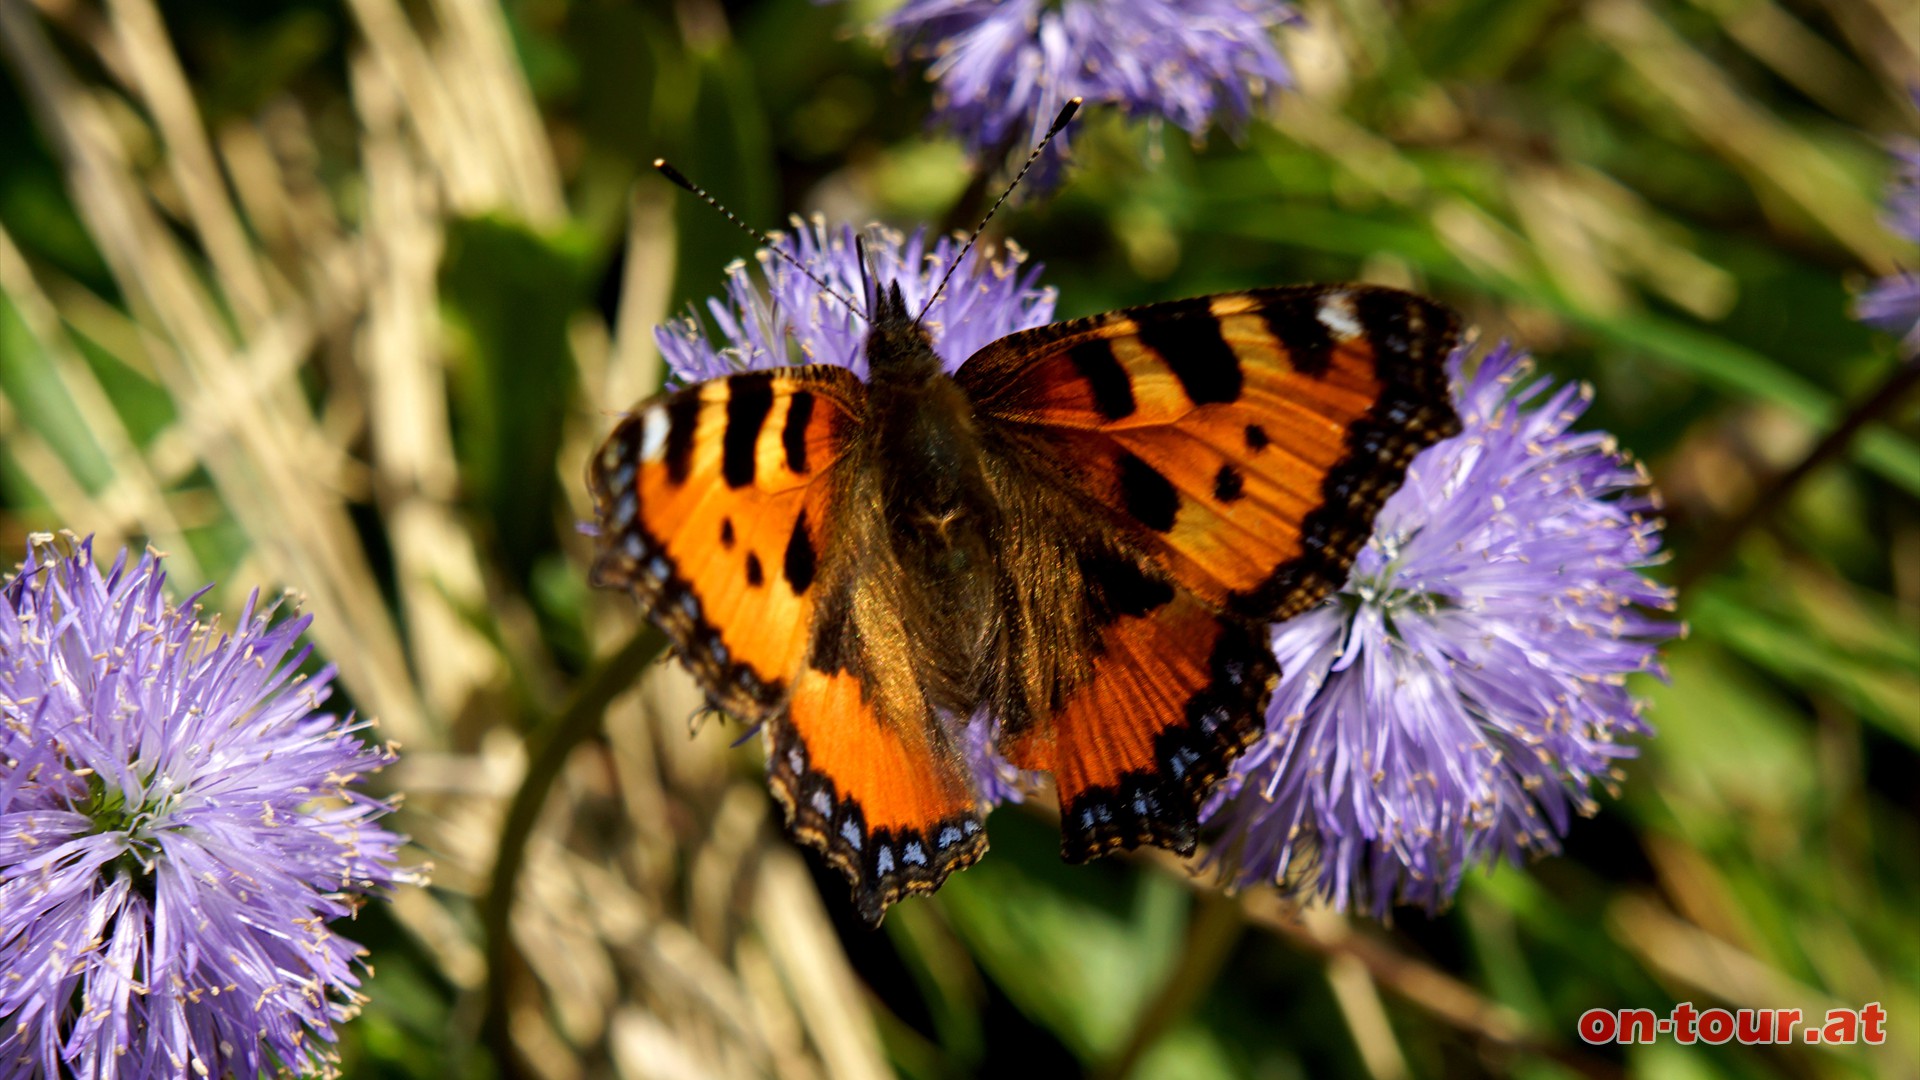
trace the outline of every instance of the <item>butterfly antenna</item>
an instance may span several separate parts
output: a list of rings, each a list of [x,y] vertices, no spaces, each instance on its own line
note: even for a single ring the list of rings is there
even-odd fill
[[[959,255],[951,264],[937,287],[930,295],[915,318],[915,324],[919,323],[943,291],[950,278],[962,263],[992,218],[1017,187],[1057,134],[1067,126],[1083,102],[1083,98],[1075,97],[1067,102],[1004,191],[989,209],[967,241]]]
[[[828,295],[839,301],[862,320],[871,323],[871,318],[863,309],[842,293],[830,286],[819,276],[782,248],[777,246],[764,234],[743,222],[704,189],[694,183],[676,168],[663,159],[656,158],[652,163],[654,168],[672,182],[701,199],[730,222],[756,240],[761,246],[786,262],[809,279]],[[863,275],[865,270],[863,261],[862,268]]]

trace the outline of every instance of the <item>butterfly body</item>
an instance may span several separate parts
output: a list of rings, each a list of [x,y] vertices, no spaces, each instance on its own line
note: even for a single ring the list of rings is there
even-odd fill
[[[826,364],[749,372],[669,392],[639,406],[611,433],[589,472],[602,526],[596,580],[630,589],[672,639],[718,706],[766,725],[770,783],[796,837],[817,848],[853,882],[856,907],[873,922],[901,895],[928,892],[986,851],[984,813],[962,745],[973,717],[992,718],[995,748],[1019,767],[1052,773],[1062,806],[1062,854],[1073,862],[1146,842],[1189,853],[1205,793],[1260,731],[1277,670],[1263,627],[1308,608],[1336,587],[1414,452],[1455,429],[1442,363],[1458,337],[1457,319],[1437,304],[1393,290],[1351,286],[1263,290],[1151,306],[1020,332],[989,345],[949,375],[893,289],[874,298],[866,382]]]
[[[916,671],[921,691],[939,712],[967,711],[991,694],[992,665],[988,663],[1000,630],[998,541],[1001,530],[1000,506],[987,473],[985,453],[965,390],[942,368],[927,335],[891,297],[882,297],[875,310],[875,327],[868,351],[870,372],[863,437],[843,468],[853,486],[870,485],[844,501],[850,513],[873,517],[863,531],[886,542],[859,545],[852,556],[866,565],[855,570],[849,589],[884,589],[886,596],[872,600],[899,612],[904,648],[886,662]]]

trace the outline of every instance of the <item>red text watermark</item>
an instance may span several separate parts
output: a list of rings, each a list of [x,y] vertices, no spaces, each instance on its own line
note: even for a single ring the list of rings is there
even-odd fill
[[[1834,1007],[1821,1016],[1805,1016],[1800,1009],[1711,1008],[1697,1011],[1689,1001],[1675,1006],[1663,1017],[1646,1008],[1613,1010],[1595,1008],[1580,1015],[1577,1032],[1586,1043],[1652,1043],[1666,1038],[1680,1044],[1718,1045],[1733,1042],[1745,1045],[1795,1043],[1805,1044],[1878,1045],[1885,1043],[1885,1011],[1877,1001],[1855,1009]]]

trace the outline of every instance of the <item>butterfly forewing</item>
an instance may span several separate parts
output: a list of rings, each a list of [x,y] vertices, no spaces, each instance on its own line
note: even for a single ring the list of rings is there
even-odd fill
[[[1014,334],[984,348],[958,372],[997,451],[1050,468],[1059,486],[1163,563],[1177,582],[1214,607],[1254,620],[1277,621],[1305,611],[1341,584],[1383,501],[1399,484],[1414,454],[1459,427],[1448,400],[1444,361],[1458,340],[1458,319],[1442,305],[1397,290],[1355,285],[1267,289],[1147,306]]]
[[[864,390],[846,368],[818,365],[736,375],[663,394],[643,403],[620,421],[590,465],[589,482],[601,528],[593,577],[597,584],[627,587],[665,631],[714,701],[732,713],[758,719],[778,708],[802,662],[817,596],[812,587],[827,554],[824,524],[834,512],[830,470],[855,433]]]

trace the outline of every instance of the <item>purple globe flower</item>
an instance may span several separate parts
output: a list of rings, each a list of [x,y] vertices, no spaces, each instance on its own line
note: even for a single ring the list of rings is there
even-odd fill
[[[1678,628],[1642,610],[1671,608],[1671,594],[1637,572],[1659,558],[1659,524],[1643,472],[1623,461],[1605,433],[1569,430],[1588,403],[1585,388],[1522,381],[1527,357],[1502,345],[1466,379],[1455,356],[1456,404],[1464,430],[1416,457],[1403,488],[1386,503],[1345,587],[1318,609],[1273,629],[1273,644],[1284,674],[1268,713],[1268,735],[1245,754],[1204,811],[1226,833],[1214,856],[1238,885],[1299,880],[1337,904],[1383,916],[1394,901],[1436,908],[1450,899],[1469,865],[1556,850],[1573,812],[1593,812],[1592,783],[1609,783],[1618,760],[1636,753],[1623,739],[1650,733],[1624,683],[1629,673],[1660,671],[1656,644]]]
[[[1272,91],[1292,84],[1292,74],[1273,43],[1274,28],[1298,20],[1292,6],[1275,0],[1063,0],[911,0],[881,23],[881,29],[917,56],[929,59],[928,78],[936,84],[936,120],[953,128],[973,152],[993,155],[1034,146],[1065,103],[1078,95],[1090,105],[1116,105],[1130,117],[1161,117],[1199,138],[1216,122],[1239,128]]]
[[[353,789],[355,782],[393,760],[391,750],[368,748],[355,733],[367,726],[320,711],[334,672],[301,676],[303,616],[273,625],[250,601],[232,635],[196,621],[198,592],[177,608],[165,598],[160,560],[151,553],[130,566],[124,552],[103,575],[84,541],[63,554],[41,538],[0,596],[0,973],[0,1077],[239,1077],[333,1072],[332,1025],[357,1013],[360,947],[332,932],[327,923],[354,914],[365,895],[418,879],[394,865],[401,838],[373,823],[392,808]]]
[[[768,249],[756,253],[765,282],[764,293],[740,262],[729,268],[726,298],[710,298],[707,306],[722,344],[713,344],[696,314],[657,327],[655,337],[671,372],[689,383],[742,371],[794,363],[834,363],[866,376],[866,322],[843,302]],[[1027,256],[1009,241],[998,258],[989,259],[977,248],[969,253],[925,318],[936,352],[950,372],[986,343],[1014,331],[1044,324],[1051,319],[1056,293],[1036,285],[1040,266],[1020,270]],[[928,247],[924,228],[909,235],[872,227],[862,235],[879,286],[898,282],[909,310],[917,311],[947,272],[964,241],[944,236]],[[840,296],[861,304],[862,276],[851,226],[829,227],[823,219],[793,219],[793,233],[775,233],[772,243],[818,276]]]
[[[1909,271],[1901,271],[1877,280],[1857,301],[1856,314],[1864,322],[1898,336],[1909,351],[1920,350],[1920,277]],[[1911,241],[1920,242],[1920,142],[1899,139],[1891,146],[1897,165],[1888,192],[1885,222],[1891,231]],[[1916,104],[1920,104],[1920,94],[1916,94]]]

